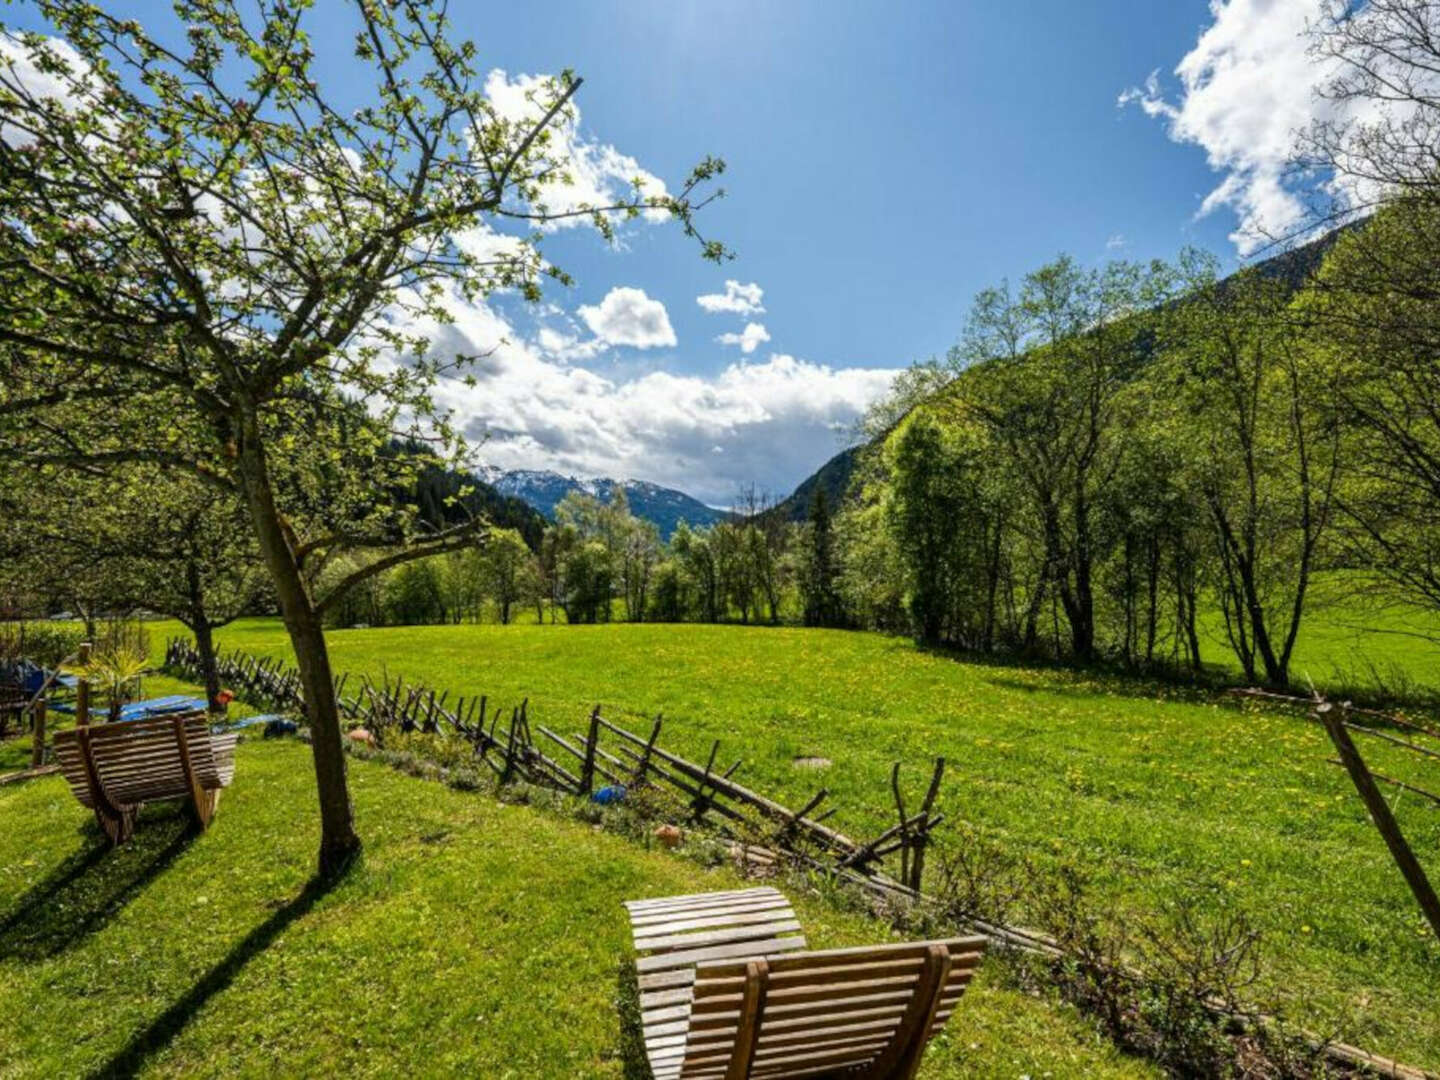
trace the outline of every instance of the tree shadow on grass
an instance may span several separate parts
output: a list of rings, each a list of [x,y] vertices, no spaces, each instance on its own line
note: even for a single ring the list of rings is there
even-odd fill
[[[189,846],[196,834],[190,815],[184,809],[145,816],[130,843],[114,850],[93,822],[83,830],[85,845],[69,856],[17,901],[12,909],[0,917],[0,956],[33,963],[58,956],[105,926],[114,917]]]
[[[109,1080],[137,1076],[152,1057],[179,1035],[204,1005],[233,982],[249,961],[263,952],[288,928],[307,913],[354,869],[357,862],[353,861],[333,875],[313,877],[296,897],[278,909],[264,922],[255,927],[218,963],[146,1028],[138,1032],[108,1061],[90,1073],[90,1080]]]
[[[652,1080],[652,1075],[645,1049],[639,999],[638,976],[633,960],[625,959],[617,967],[617,999],[619,1022],[619,1054],[625,1080]]]

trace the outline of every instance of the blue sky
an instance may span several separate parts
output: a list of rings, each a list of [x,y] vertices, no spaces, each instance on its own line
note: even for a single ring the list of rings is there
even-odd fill
[[[1292,130],[1309,117],[1311,80],[1296,33],[1317,0],[1029,0],[1017,4],[631,0],[547,3],[450,5],[456,35],[472,38],[499,91],[568,67],[581,75],[579,140],[594,154],[617,152],[673,186],[707,152],[726,158],[728,198],[703,212],[703,229],[738,252],[723,268],[703,261],[674,226],[630,225],[612,249],[587,227],[566,229],[548,238],[545,254],[575,275],[574,288],[554,288],[538,311],[503,296],[463,314],[447,342],[474,351],[499,346],[478,387],[442,394],[492,464],[648,479],[724,504],[744,482],[782,495],[841,447],[852,421],[905,364],[941,353],[958,338],[975,291],[1067,252],[1086,264],[1113,258],[1173,258],[1185,244],[1205,246],[1232,265],[1251,245],[1231,235],[1239,224],[1281,222],[1295,209],[1275,176]],[[369,73],[349,55],[350,14],[340,0],[319,0],[311,32],[322,43],[321,82],[358,101]],[[150,26],[173,20],[166,5],[136,3],[135,15]],[[739,285],[710,312],[696,298],[727,295],[727,280]],[[17,25],[34,20],[23,4],[7,15]]]
[[[1226,214],[1194,220],[1199,203],[1218,181],[1201,149],[1176,147],[1140,109],[1118,107],[1119,94],[1185,55],[1212,17],[1206,2],[1028,0],[1022,4],[738,2],[708,4],[631,0],[624,3],[510,5],[456,14],[457,28],[474,34],[486,61],[513,74],[572,67],[586,79],[579,101],[586,129],[672,182],[705,152],[726,158],[728,198],[705,211],[704,227],[738,252],[723,269],[702,262],[672,228],[647,229],[628,238],[624,253],[606,252],[586,236],[569,237],[554,249],[578,281],[568,304],[595,303],[614,285],[638,286],[665,305],[679,344],[672,350],[621,350],[595,364],[602,373],[655,368],[715,377],[741,356],[714,339],[752,320],[707,315],[693,299],[733,279],[763,287],[767,341],[748,358],[757,363],[774,351],[833,368],[894,368],[943,352],[957,339],[974,292],[1004,276],[1015,277],[1065,251],[1081,259],[1172,257],[1188,242],[1234,257]],[[786,491],[839,448],[840,436],[807,425],[802,441],[767,436],[785,445],[768,461],[747,459],[760,486]],[[742,477],[710,461],[694,478],[652,474],[721,501]]]
[[[955,341],[974,292],[1004,275],[1016,276],[1066,250],[1082,260],[1103,260],[1112,237],[1123,236],[1125,257],[1171,257],[1187,242],[1229,253],[1229,220],[1191,220],[1215,179],[1201,152],[1170,145],[1140,111],[1117,108],[1118,94],[1188,52],[1209,15],[1205,2],[1135,0],[1108,3],[1038,0],[1018,4],[741,2],[709,4],[633,1],[624,3],[517,5],[473,28],[487,60],[511,72],[551,71],[568,64],[586,78],[580,100],[586,126],[664,178],[676,178],[703,152],[719,153],[729,164],[727,201],[706,211],[705,226],[737,250],[737,261],[720,271],[700,263],[670,230],[653,230],[618,258],[581,244],[567,262],[578,275],[577,297],[590,302],[615,282],[640,283],[665,302],[683,347],[674,358],[683,370],[716,371],[734,356],[708,344],[719,328],[692,301],[730,276],[763,285],[770,347],[834,365],[895,366],[942,351]]]

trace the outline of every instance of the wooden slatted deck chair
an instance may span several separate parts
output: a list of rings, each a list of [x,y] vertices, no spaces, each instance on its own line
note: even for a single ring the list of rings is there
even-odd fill
[[[207,828],[218,806],[220,791],[233,780],[236,734],[212,735],[209,729],[210,719],[204,711],[188,711],[150,720],[83,726],[55,733],[54,755],[76,798],[93,812],[112,844],[124,844],[132,836],[138,811],[144,803],[179,798],[188,799],[195,819],[202,829]]]
[[[986,942],[980,937],[808,952],[797,919],[783,895],[771,888],[761,888],[627,903],[636,947],[644,1043],[655,1080],[785,1080],[802,1077],[856,1080],[906,1080],[916,1073],[926,1042],[944,1027],[979,964]]]

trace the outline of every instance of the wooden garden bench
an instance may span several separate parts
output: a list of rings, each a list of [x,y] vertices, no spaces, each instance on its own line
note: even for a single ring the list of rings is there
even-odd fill
[[[209,729],[210,719],[204,711],[188,711],[150,720],[83,726],[55,733],[54,756],[78,801],[93,811],[112,844],[124,844],[133,834],[137,813],[144,803],[179,798],[188,799],[199,827],[207,828],[217,808],[221,789],[230,784],[234,773],[234,750],[238,735],[212,735]]]
[[[944,1027],[981,959],[986,939],[977,937],[808,952],[797,919],[783,895],[771,887],[627,902],[635,942],[644,1044],[655,1080],[833,1077],[898,1080],[914,1076],[927,1041]]]

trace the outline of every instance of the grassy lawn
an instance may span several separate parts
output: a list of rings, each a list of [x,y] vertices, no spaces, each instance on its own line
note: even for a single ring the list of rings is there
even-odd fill
[[[1301,685],[1343,688],[1362,693],[1382,691],[1401,696],[1440,694],[1440,616],[1384,605],[1373,598],[1365,598],[1365,577],[1352,573],[1319,574],[1312,588],[1291,664],[1292,680]],[[1200,627],[1204,660],[1238,677],[1242,671],[1226,639],[1223,621],[1213,605],[1207,607]]]
[[[133,847],[107,853],[86,814],[53,776],[0,790],[0,1077],[103,1076],[333,1076],[634,1077],[616,1003],[627,939],[623,899],[734,887],[737,879],[557,814],[462,793],[366,761],[351,764],[353,791],[367,846],[364,861],[340,885],[321,895],[305,888],[318,839],[308,749],[289,741],[241,745],[236,778],[209,833],[194,837],[171,806],[148,809]],[[921,1070],[922,1077],[1150,1076],[1148,1067],[1119,1056],[1067,1010],[1004,988],[985,970]],[[879,925],[799,893],[792,897],[814,947],[877,941]]]
[[[1440,1024],[1435,1024],[1434,988],[1440,984],[1440,953],[1342,772],[1324,763],[1330,749],[1321,730],[1286,712],[1141,683],[1060,671],[963,662],[922,652],[906,641],[871,634],[690,625],[581,627],[469,626],[335,632],[330,638],[337,671],[399,674],[467,695],[484,692],[503,704],[530,696],[534,721],[574,732],[595,701],[613,718],[637,726],[663,711],[667,745],[700,757],[720,737],[723,759],[744,755],[743,780],[799,803],[822,783],[842,809],[832,822],[855,835],[890,825],[889,765],[905,759],[912,790],[921,784],[931,756],[945,753],[951,764],[939,808],[1043,863],[1076,862],[1088,868],[1117,913],[1152,909],[1185,889],[1214,887],[1249,912],[1265,933],[1266,991],[1306,1025],[1414,1063],[1440,1067]],[[1440,811],[1405,796],[1395,810],[1424,861],[1440,874]],[[287,656],[286,638],[278,623],[256,619],[223,631],[223,645]],[[1377,770],[1414,777],[1414,763],[1367,744]],[[390,821],[360,801],[361,831],[372,832]],[[807,754],[831,758],[834,766],[819,773],[792,764]]]

